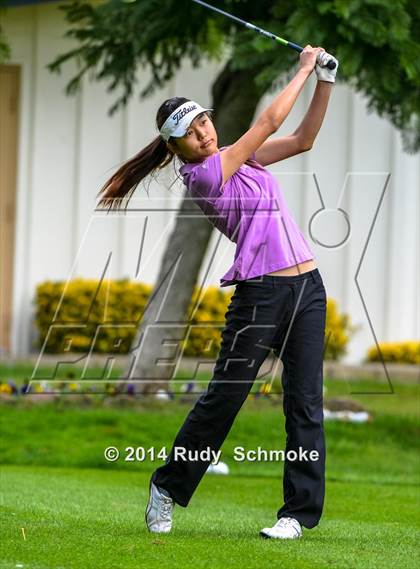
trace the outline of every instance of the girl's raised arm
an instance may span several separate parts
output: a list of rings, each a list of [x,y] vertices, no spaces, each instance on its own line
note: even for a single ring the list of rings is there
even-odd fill
[[[290,135],[268,140],[262,144],[256,153],[256,160],[263,166],[269,165],[280,161],[300,153],[310,150],[312,146],[323,122],[331,92],[333,83],[325,81],[318,81],[310,106],[304,118],[297,129]]]
[[[292,108],[307,79],[313,70],[316,64],[316,56],[322,51],[326,51],[321,48],[313,48],[308,44],[300,55],[300,67],[295,76],[273,101],[259,116],[254,124],[248,131],[226,150],[222,152],[220,157],[224,184],[239,168],[263,143],[272,134],[277,131],[288,115]]]

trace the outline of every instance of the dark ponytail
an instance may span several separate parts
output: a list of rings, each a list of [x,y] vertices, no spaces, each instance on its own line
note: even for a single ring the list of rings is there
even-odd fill
[[[174,155],[169,149],[163,138],[159,135],[148,145],[132,158],[125,162],[101,188],[96,197],[100,197],[98,206],[108,207],[109,210],[114,209],[118,209],[124,200],[128,203],[139,183],[150,174],[152,174],[168,165],[172,160]],[[174,97],[167,100],[159,107],[156,117],[156,125],[159,130],[169,115],[182,104],[190,100],[182,97]],[[171,138],[169,142],[174,141]]]

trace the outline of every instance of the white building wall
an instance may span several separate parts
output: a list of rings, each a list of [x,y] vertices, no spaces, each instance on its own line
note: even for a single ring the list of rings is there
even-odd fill
[[[53,4],[10,9],[3,15],[3,25],[12,47],[12,63],[21,66],[20,136],[19,140],[13,338],[13,354],[23,356],[29,352],[35,335],[32,322],[34,307],[32,303],[36,285],[46,279],[63,280],[77,276],[100,278],[112,251],[107,277],[114,278],[128,277],[151,283],[156,280],[160,261],[183,191],[180,181],[167,190],[174,177],[170,170],[161,177],[161,185],[151,183],[149,196],[139,187],[130,208],[150,207],[164,211],[107,215],[94,213],[96,193],[118,164],[138,151],[155,137],[154,116],[161,101],[173,95],[188,96],[206,105],[211,103],[211,84],[223,65],[213,63],[195,70],[187,63],[180,74],[161,91],[141,102],[136,95],[124,110],[109,118],[106,113],[116,96],[105,93],[105,86],[84,80],[82,89],[76,97],[64,96],[64,87],[75,71],[74,64],[67,64],[60,75],[52,75],[45,66],[72,45],[63,36],[65,29],[62,13]],[[336,84],[323,126],[312,150],[271,167],[283,190],[290,208],[312,247],[328,292],[361,328],[350,344],[346,361],[352,362],[361,360],[374,339],[355,281],[356,275],[376,338],[379,342],[412,339],[418,336],[418,268],[419,156],[403,154],[399,134],[387,121],[367,112],[365,101],[346,86]],[[233,260],[234,244],[222,236],[221,247],[206,283],[217,285]],[[315,83],[314,79],[308,83],[278,135],[287,134],[297,126],[309,104]],[[202,279],[212,250],[221,234],[214,232],[201,272]],[[350,238],[338,247],[348,228],[338,206],[347,212],[351,229]],[[147,231],[143,247],[140,272],[136,275],[141,239],[147,218]],[[377,208],[388,173],[391,177],[373,227]],[[261,110],[275,95],[270,93],[260,103]],[[147,73],[141,70],[138,78],[145,85]]]

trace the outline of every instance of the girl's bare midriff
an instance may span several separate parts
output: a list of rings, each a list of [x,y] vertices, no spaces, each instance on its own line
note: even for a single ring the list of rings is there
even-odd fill
[[[305,261],[296,265],[282,269],[278,271],[267,273],[268,275],[279,276],[289,276],[298,275],[312,270],[316,268],[316,264],[312,258],[311,260]]]

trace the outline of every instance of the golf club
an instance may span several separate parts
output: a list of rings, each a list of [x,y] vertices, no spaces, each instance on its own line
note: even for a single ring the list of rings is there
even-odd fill
[[[292,42],[286,40],[252,24],[241,19],[213,6],[212,6],[201,0],[191,0],[194,2],[209,9],[219,13],[243,25],[248,28],[261,34],[277,42],[298,52],[302,52],[304,48]],[[330,69],[334,69],[336,67],[336,63],[331,59],[330,59],[325,66]]]

